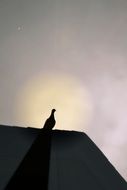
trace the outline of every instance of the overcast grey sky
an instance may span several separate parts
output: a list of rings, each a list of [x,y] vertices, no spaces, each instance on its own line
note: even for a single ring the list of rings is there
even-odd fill
[[[127,139],[126,137],[127,131],[127,70],[127,1],[125,0],[64,0],[21,0],[1,0],[0,3],[0,123],[5,124],[27,126],[24,119],[19,121],[15,114],[17,108],[15,103],[18,95],[26,83],[41,74],[43,81],[43,75],[50,73],[56,75],[61,73],[75,78],[75,80],[80,80],[83,88],[87,90],[91,98],[92,112],[88,126],[84,130],[95,142],[101,149],[125,179],[127,180],[127,166],[126,162],[127,158]]]

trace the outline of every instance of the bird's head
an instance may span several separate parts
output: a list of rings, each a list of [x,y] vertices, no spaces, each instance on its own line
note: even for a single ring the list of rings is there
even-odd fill
[[[53,113],[57,110],[54,109],[52,109],[52,113]]]

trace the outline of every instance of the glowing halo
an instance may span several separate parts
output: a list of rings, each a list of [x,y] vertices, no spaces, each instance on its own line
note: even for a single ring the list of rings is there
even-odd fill
[[[60,75],[49,75],[36,77],[28,81],[21,90],[17,97],[16,106],[16,111],[15,116],[17,120],[20,124],[38,128],[42,128],[45,121],[49,115],[52,108],[56,108],[55,118],[56,116],[56,124],[55,128],[67,130],[83,130],[86,125],[87,125],[91,111],[91,105],[87,91],[82,84],[72,77],[64,75]]]

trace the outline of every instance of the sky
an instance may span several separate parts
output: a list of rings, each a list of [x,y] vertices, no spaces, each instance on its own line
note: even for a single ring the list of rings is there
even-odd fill
[[[3,124],[23,126],[40,127],[49,114],[51,108],[56,108],[56,117],[58,121],[56,128],[63,129],[84,131],[99,147],[123,177],[127,180],[127,166],[126,162],[127,158],[127,140],[126,136],[127,130],[127,119],[126,115],[127,111],[127,55],[127,1],[125,0],[59,0],[20,0],[1,0],[0,3],[0,123]]]

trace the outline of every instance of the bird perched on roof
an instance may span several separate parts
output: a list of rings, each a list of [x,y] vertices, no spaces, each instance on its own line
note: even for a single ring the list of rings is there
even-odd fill
[[[55,122],[54,112],[57,110],[53,109],[52,109],[50,117],[46,120],[44,125],[43,128],[44,129],[49,130],[53,130],[51,129],[55,126],[56,120]]]

